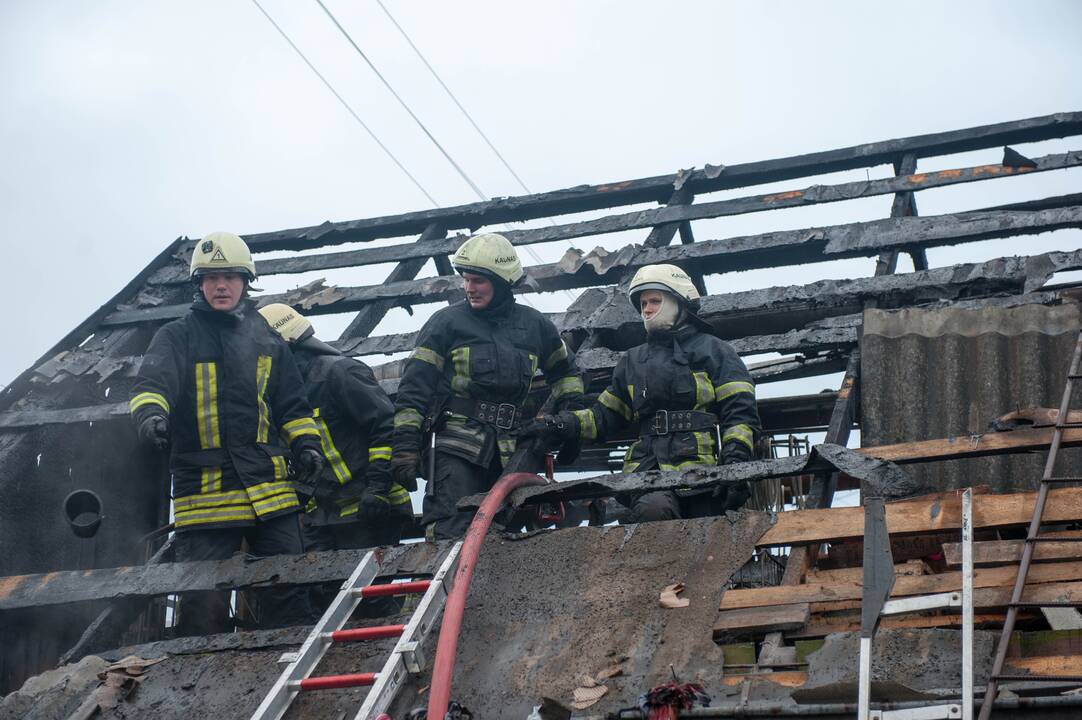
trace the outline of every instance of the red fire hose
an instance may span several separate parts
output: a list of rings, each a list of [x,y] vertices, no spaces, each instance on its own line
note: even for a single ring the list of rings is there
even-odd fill
[[[462,620],[470,583],[479,552],[494,515],[498,512],[507,496],[518,487],[548,484],[544,478],[530,473],[510,473],[502,477],[496,482],[483,501],[466,533],[460,553],[453,585],[446,602],[433,667],[427,715],[430,720],[444,720],[450,700],[452,678]]]

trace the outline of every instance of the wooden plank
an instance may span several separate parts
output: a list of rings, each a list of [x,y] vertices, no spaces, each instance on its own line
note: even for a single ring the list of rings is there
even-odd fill
[[[1058,229],[1082,227],[1082,206],[1030,212],[1008,212],[912,217],[773,233],[657,248],[627,248],[597,266],[586,261],[532,265],[527,272],[532,281],[519,287],[520,292],[541,292],[606,284],[641,266],[657,263],[693,264],[704,272],[723,272],[873,255],[892,247],[937,246],[1039,233]],[[368,303],[393,299],[405,304],[436,302],[460,295],[460,283],[453,277],[436,277],[371,286],[343,287],[322,294],[322,299],[305,310],[308,315],[356,311]],[[178,318],[188,311],[188,305],[180,304],[115,312],[104,319],[105,326]],[[1039,269],[1049,274],[1072,268],[1073,254],[1053,253],[1046,256],[1059,266]],[[290,302],[289,293],[265,297],[263,302]]]
[[[1021,539],[1016,540],[982,541],[973,543],[973,560],[976,565],[988,565],[1017,563],[1021,556],[1025,541]],[[1033,556],[1034,561],[1041,561],[1069,559],[1082,559],[1082,542],[1071,542],[1053,543],[1043,542],[1036,545]],[[948,566],[957,567],[961,565],[961,543],[945,543],[943,547],[944,555]],[[1082,537],[1082,531],[1063,531],[1041,536],[1045,537]]]
[[[861,583],[863,576],[863,567],[850,567],[825,570],[810,570],[805,577],[807,582],[827,585],[834,584]],[[917,559],[895,564],[895,576],[915,576],[931,574],[924,560]]]
[[[1082,582],[1068,582],[1064,583],[1046,583],[1028,586],[1023,597],[1024,602],[1044,603],[1064,601],[1082,603]],[[974,607],[980,609],[1005,609],[1010,599],[1012,586],[979,588],[974,591]],[[812,615],[825,613],[858,610],[861,604],[859,600],[834,600],[827,602],[810,603]]]
[[[723,594],[720,610],[728,610],[742,608],[775,606],[796,603],[813,603],[860,599],[862,595],[862,584],[854,583],[827,585],[810,583],[801,585],[728,590]],[[957,591],[961,589],[961,572],[948,572],[929,576],[904,576],[896,578],[891,597],[922,595]],[[1082,581],[1082,561],[1077,563],[1043,564],[1032,567],[1027,578],[1027,583],[1034,584],[1063,582],[1077,580]],[[978,568],[974,573],[974,588],[1013,586],[1017,573],[1016,567]]]
[[[183,591],[260,587],[270,584],[311,584],[340,580],[349,576],[368,550],[343,550],[292,556],[279,556],[249,560],[240,555],[221,561],[166,563],[144,566],[97,569],[4,577],[0,578],[0,611],[26,607],[36,607],[86,601],[158,596]],[[412,544],[385,550],[384,565],[390,567],[390,561],[409,552]]]
[[[1077,676],[1082,675],[1082,655],[1062,655],[1056,656],[1015,658],[1007,658],[1006,662],[1012,669],[1020,671],[1027,671],[1032,674],[1049,675]]]
[[[778,630],[789,630],[803,627],[810,619],[810,610],[808,604],[793,604],[780,607],[758,608],[754,607],[727,611],[720,614],[713,627],[714,639],[718,641],[728,636],[741,635]]]
[[[806,672],[798,670],[779,671],[735,674],[726,674],[721,680],[722,684],[729,687],[742,685],[746,681],[750,682],[757,681],[768,682],[790,688],[801,687],[806,681]]]
[[[776,522],[759,541],[758,547],[789,545],[813,542],[832,542],[863,537],[863,507],[815,509],[778,513]],[[948,530],[960,528],[960,492],[949,492],[889,503],[886,507],[888,529],[892,534],[907,534]],[[1031,519],[1036,492],[995,495],[979,495],[974,498],[974,528],[989,528],[1028,524]],[[1050,491],[1045,516],[1046,522],[1073,522],[1082,520],[1082,488],[1058,488]]]
[[[482,226],[647,202],[659,202],[668,197],[680,175],[667,175],[592,185],[412,213],[306,227],[244,236],[253,251],[296,250],[343,243],[418,234],[430,223],[438,221],[450,228],[478,228]],[[1072,112],[952,131],[914,136],[783,158],[696,170],[684,175],[684,183],[696,194],[892,163],[908,152],[922,158],[1082,134],[1082,113]]]
[[[373,331],[389,310],[397,305],[394,301],[387,300],[379,303],[373,303],[362,308],[339,337],[366,337]],[[428,260],[422,257],[400,262],[388,275],[385,282],[400,282],[414,279]],[[446,230],[436,222],[427,227],[418,239],[415,244],[419,246],[427,245],[442,238],[446,235]],[[262,274],[267,274],[265,269],[261,269]]]
[[[861,621],[859,613],[850,613],[843,615],[813,615],[807,625],[799,630],[785,633],[786,638],[791,640],[821,637],[838,632],[859,632],[861,628]],[[961,628],[962,618],[960,614],[945,614],[943,615],[916,615],[883,617],[880,622],[880,629],[918,629],[939,628],[946,629]],[[974,625],[980,627],[1001,627],[1005,616],[1000,613],[983,613],[974,615]],[[1026,615],[1027,619],[1034,619],[1035,615]]]
[[[901,464],[957,459],[1046,450],[1049,446],[1054,430],[1049,429],[1021,429],[1005,432],[902,443],[857,449],[861,454]],[[1082,428],[1070,428],[1063,430],[1062,447],[1073,447],[1082,445]]]
[[[912,196],[913,191],[1001,177],[1082,166],[1082,153],[1066,153],[1044,156],[1035,160],[1037,168],[1018,168],[1000,165],[988,165],[926,173],[908,173],[890,178],[828,186],[816,185],[800,190],[704,203],[691,204],[692,195],[685,186],[673,193],[664,207],[608,216],[586,221],[531,229],[502,232],[514,245],[570,240],[597,235],[652,228],[644,246],[655,248],[667,246],[681,226],[693,220],[707,219],[896,193]],[[260,275],[288,274],[414,260],[453,253],[464,240],[463,235],[427,243],[400,244],[335,253],[271,259],[259,261]],[[891,217],[914,216],[913,211]]]

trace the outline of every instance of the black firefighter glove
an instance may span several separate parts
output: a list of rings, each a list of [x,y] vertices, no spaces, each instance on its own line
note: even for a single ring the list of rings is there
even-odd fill
[[[294,484],[297,492],[304,502],[309,498],[313,496],[320,498],[325,496],[335,488],[321,488],[321,481],[325,464],[325,460],[321,451],[313,447],[307,446],[300,449],[294,456],[294,462],[296,473]]]
[[[721,485],[716,488],[713,495],[713,501],[724,511],[737,510],[745,504],[750,496],[750,489],[747,481],[738,481],[740,482]],[[738,442],[731,441],[724,444],[718,465],[727,465],[751,460],[751,454],[746,446]]]
[[[159,414],[154,414],[146,417],[139,423],[137,431],[140,441],[160,451],[166,450],[169,445],[169,424],[166,416]]]
[[[420,454],[414,450],[394,448],[390,462],[391,474],[394,483],[408,489],[416,489],[420,463]],[[433,482],[433,478],[428,478],[429,482]],[[388,487],[384,492],[390,491]]]
[[[390,480],[385,478],[371,478],[366,480],[366,484],[358,500],[358,515],[370,518],[376,518],[384,516],[391,508],[389,497],[392,485]]]
[[[546,450],[559,450],[559,465],[568,465],[578,457],[580,446],[580,422],[573,412],[565,410],[552,415],[546,415],[530,421],[520,428],[517,434],[518,441],[533,441]]]

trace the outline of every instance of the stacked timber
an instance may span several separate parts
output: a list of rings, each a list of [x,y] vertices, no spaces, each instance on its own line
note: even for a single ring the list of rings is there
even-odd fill
[[[804,548],[814,548],[814,560],[805,567],[790,567],[780,587],[730,589],[724,592],[714,630],[714,640],[723,645],[726,664],[736,676],[764,674],[764,679],[799,687],[808,655],[820,647],[827,634],[860,631],[863,570],[863,508],[855,507],[779,513],[777,523],[759,540],[759,548],[794,547],[790,563],[803,562]],[[886,518],[896,570],[892,598],[961,591],[960,492],[949,492],[886,503]],[[974,621],[977,628],[1001,630],[1017,572],[1027,526],[1032,516],[1036,492],[992,495],[977,487],[974,499]],[[1082,525],[1082,487],[1065,487],[1051,491],[1045,512],[1047,536],[1064,538],[1063,542],[1038,543],[1023,599],[1028,602],[1082,601]],[[1021,612],[1009,656],[1011,666],[1019,671],[1082,676],[1082,615],[1072,607]],[[960,608],[881,618],[881,629],[960,628]]]

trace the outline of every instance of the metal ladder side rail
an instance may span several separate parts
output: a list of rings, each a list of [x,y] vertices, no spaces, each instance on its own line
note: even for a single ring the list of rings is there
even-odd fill
[[[429,588],[419,602],[388,659],[378,674],[354,720],[373,720],[385,713],[398,694],[408,674],[417,676],[424,671],[425,660],[420,651],[420,647],[436,623],[436,619],[442,613],[459,558],[459,553],[463,543],[459,541],[454,544],[431,581]]]
[[[1040,530],[1050,485],[1057,482],[1054,472],[1062,440],[1064,430],[1075,423],[1068,422],[1069,410],[1074,387],[1074,380],[1079,379],[1079,369],[1082,362],[1082,331],[1080,329],[1067,375],[1055,427],[1046,460],[1025,542],[999,642],[978,719],[989,720],[1001,680],[1010,680],[1013,676],[1002,674],[1010,639],[1014,629],[1019,607],[1065,606],[1065,603],[1026,603],[1022,600],[1029,569]],[[1026,676],[1029,681],[1052,680],[1052,676]],[[1068,603],[1072,607],[1078,607],[1080,603]],[[1064,677],[1055,677],[1055,681],[1063,681]]]
[[[374,552],[369,551],[344,583],[338,594],[313,628],[292,660],[283,671],[252,716],[250,720],[280,720],[299,691],[290,684],[308,678],[328,649],[329,645],[322,636],[329,628],[340,629],[352,614],[362,597],[353,590],[369,585],[378,574],[379,565]]]

